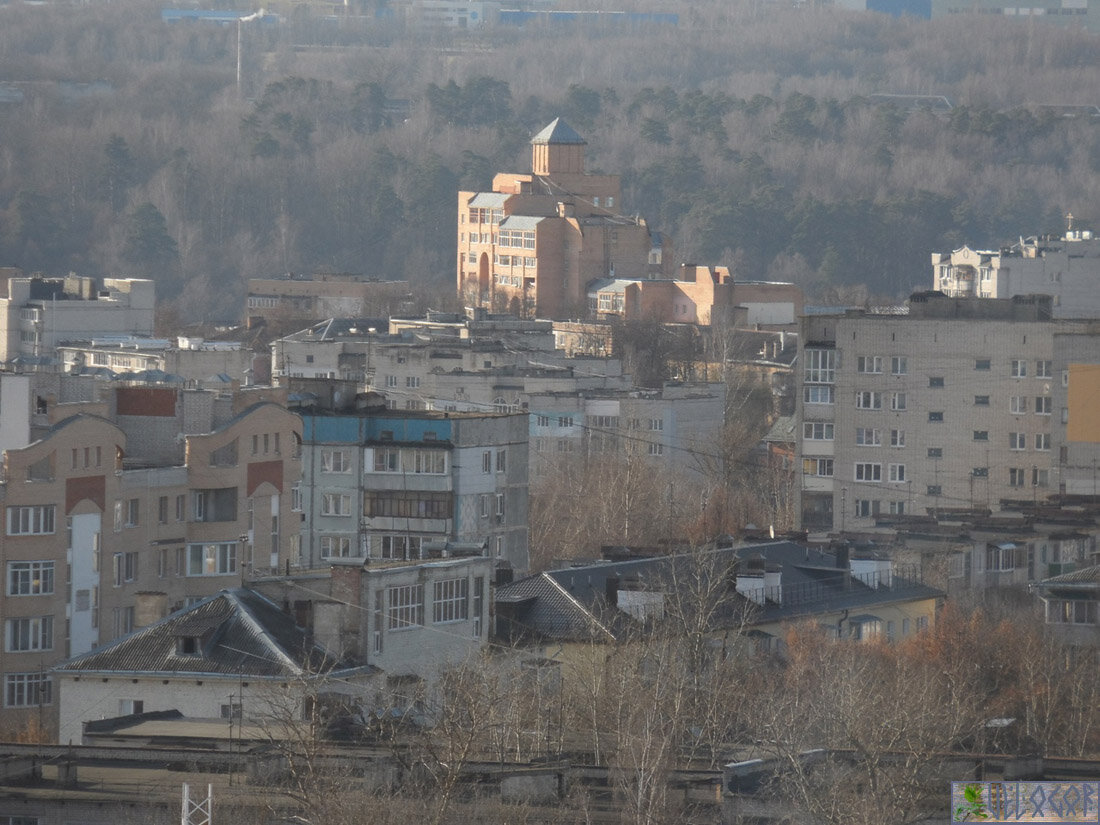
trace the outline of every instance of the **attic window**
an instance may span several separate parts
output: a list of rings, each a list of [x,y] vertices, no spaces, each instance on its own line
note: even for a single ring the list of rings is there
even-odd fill
[[[390,430],[383,430],[380,434],[380,439],[383,441],[392,441],[394,437],[394,432]]]
[[[193,636],[182,636],[177,638],[177,654],[183,656],[199,656],[201,653],[201,638]]]

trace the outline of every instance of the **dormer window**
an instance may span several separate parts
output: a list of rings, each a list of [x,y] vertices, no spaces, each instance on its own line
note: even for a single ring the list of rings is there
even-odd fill
[[[182,636],[177,638],[177,647],[176,651],[177,655],[186,656],[201,656],[201,638],[196,636]]]

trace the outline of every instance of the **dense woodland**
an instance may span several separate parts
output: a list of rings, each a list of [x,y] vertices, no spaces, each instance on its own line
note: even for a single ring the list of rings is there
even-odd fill
[[[589,169],[623,174],[624,207],[674,239],[676,260],[732,265],[741,278],[796,279],[816,301],[894,299],[930,281],[928,252],[969,244],[995,245],[1062,227],[1067,210],[1085,221],[1100,215],[1100,125],[1085,117],[1066,118],[1038,104],[1092,104],[1100,75],[1100,39],[1035,23],[982,19],[930,22],[763,2],[664,4],[681,15],[679,26],[409,34],[395,17],[320,18],[300,11],[274,23],[242,25],[242,83],[237,89],[237,28],[204,23],[163,23],[158,5],[121,0],[107,5],[0,5],[0,82],[23,99],[0,103],[0,263],[47,274],[150,275],[179,318],[220,320],[239,317],[246,278],[324,269],[409,279],[436,305],[451,299],[457,188],[488,186],[495,169],[526,170],[528,137],[560,113],[589,139]],[[956,106],[950,113],[882,106],[868,99],[874,93],[945,94]]]

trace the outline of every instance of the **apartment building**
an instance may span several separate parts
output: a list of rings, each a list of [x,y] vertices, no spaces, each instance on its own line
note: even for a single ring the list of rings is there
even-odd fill
[[[531,173],[498,173],[489,192],[459,191],[458,196],[457,291],[464,305],[487,307],[525,317],[556,318],[582,317],[586,311],[588,283],[601,278],[641,278],[659,275],[668,256],[661,251],[662,242],[641,218],[622,215],[619,175],[598,175],[586,171],[584,138],[559,117],[532,138]]]
[[[343,273],[317,273],[302,275],[288,275],[282,278],[249,278],[246,302],[246,317],[252,319],[318,321],[334,317],[385,317],[396,311],[408,296],[409,284],[403,280],[389,281]]]
[[[1008,299],[950,298],[938,292],[912,295],[907,308],[891,311],[858,310],[804,317],[800,344],[797,413],[801,437],[797,445],[802,472],[799,488],[802,527],[814,531],[871,529],[879,516],[895,516],[944,509],[999,509],[1001,499],[1041,498],[1058,489],[1056,440],[1061,411],[1055,408],[1059,376],[1054,349],[1055,330],[1073,329],[1073,323],[1052,321],[1050,296],[1031,296]]]
[[[253,375],[253,352],[238,341],[210,341],[201,337],[181,336],[173,340],[130,335],[103,335],[87,341],[72,341],[55,348],[63,370],[72,374],[109,372],[121,380],[144,380],[171,383],[193,388],[207,382],[251,384]]]
[[[302,509],[300,566],[317,568],[343,558],[417,560],[434,554],[429,545],[452,542],[473,547],[514,570],[525,571],[528,566],[527,506],[528,472],[527,420],[525,414],[395,411],[376,405],[372,407],[303,410],[303,476],[296,505]]]
[[[101,334],[132,334],[149,336],[153,335],[155,294],[154,281],[138,279],[96,279],[71,275],[64,278],[10,278],[7,282],[7,294],[0,297],[0,361],[10,361],[20,356],[27,358],[53,357],[56,346],[65,341],[86,340]]]
[[[183,410],[195,407],[175,389],[119,387],[110,418],[82,412],[61,420],[30,445],[5,451],[1,491],[4,513],[5,586],[0,594],[0,616],[4,616],[2,672],[4,696],[0,725],[17,729],[34,719],[48,726],[57,722],[48,668],[65,658],[85,652],[158,620],[168,613],[251,576],[287,568],[296,545],[298,523],[282,524],[292,508],[292,487],[299,477],[299,417],[275,404],[260,401],[227,418],[206,417],[207,426],[185,430]]]
[[[714,477],[720,472],[722,460],[719,445],[725,421],[726,385],[721,383],[703,384],[682,384],[669,382],[659,390],[591,390],[535,393],[530,397],[531,477],[536,478],[580,458],[595,460],[613,455],[640,458],[656,472],[682,478]]]
[[[1057,318],[1100,318],[1100,296],[1094,286],[1100,276],[1100,241],[1091,230],[1073,229],[1073,218],[1069,215],[1069,227],[1063,235],[1055,237],[1030,237],[996,250],[975,250],[966,246],[948,253],[932,253],[933,288],[953,297],[1009,298],[1016,295],[1051,294],[1053,316]]]
[[[636,320],[707,325],[725,323],[751,328],[793,328],[803,311],[804,302],[801,288],[792,283],[736,281],[727,268],[682,264],[676,278],[642,279],[611,278],[594,281],[588,286],[588,311],[591,318]]]

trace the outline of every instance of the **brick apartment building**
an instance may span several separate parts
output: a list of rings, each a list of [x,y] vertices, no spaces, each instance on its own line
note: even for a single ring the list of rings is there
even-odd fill
[[[50,727],[57,722],[48,668],[70,656],[83,653],[162,618],[166,614],[252,576],[286,568],[298,548],[298,520],[292,518],[292,487],[300,477],[300,418],[279,405],[265,401],[249,403],[208,392],[149,387],[115,387],[106,402],[64,405],[57,421],[30,445],[5,450],[1,492],[4,514],[3,546],[5,585],[0,594],[3,635],[1,728],[14,731],[35,720]]]
[[[459,191],[458,196],[457,290],[466,305],[482,306],[527,317],[581,317],[586,313],[588,283],[599,278],[643,278],[662,274],[663,255],[659,240],[642,219],[621,214],[620,176],[589,174],[585,168],[585,140],[560,117],[533,137],[531,173],[497,173],[490,192]]]

